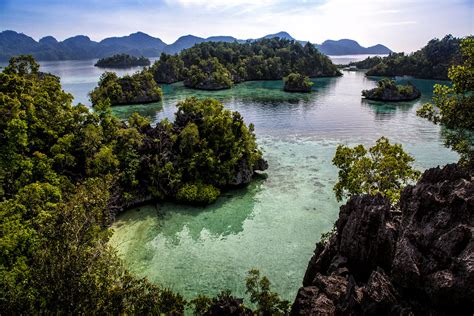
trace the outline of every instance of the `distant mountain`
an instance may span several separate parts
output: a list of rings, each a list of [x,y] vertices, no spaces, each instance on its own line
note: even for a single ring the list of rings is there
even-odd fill
[[[291,35],[286,32],[282,31],[274,34],[270,34],[263,37],[263,38],[267,39],[276,38],[280,38],[290,40],[295,40]]]
[[[191,35],[182,36],[173,43],[168,45],[160,39],[141,32],[137,32],[126,36],[106,38],[99,42],[93,41],[88,36],[80,35],[69,38],[61,42],[50,36],[43,37],[38,41],[24,34],[8,30],[0,33],[0,61],[6,61],[12,56],[22,54],[31,54],[38,60],[71,60],[101,58],[123,53],[139,57],[139,56],[152,57],[159,56],[162,52],[174,54],[200,43],[212,41],[235,42],[243,43],[254,39],[243,40],[228,36],[215,36],[204,38]],[[363,47],[353,40],[346,39],[336,41],[328,40],[319,45],[314,45],[323,53],[329,55],[381,54],[389,54],[391,50],[380,44],[369,47]],[[286,31],[267,35],[261,38],[273,38],[277,37],[289,40],[296,40]],[[297,41],[304,45],[307,41]]]
[[[206,41],[206,39],[199,37],[191,35],[187,35],[179,38],[173,43],[164,48],[164,52],[170,54],[175,54],[181,51],[182,50],[189,48],[195,45]]]
[[[392,51],[384,45],[379,44],[367,48],[362,46],[356,41],[348,39],[342,39],[337,41],[331,40],[327,40],[321,44],[316,46],[321,52],[327,55],[346,55],[369,54],[388,54]]]
[[[107,46],[116,49],[120,46],[122,50],[128,50],[122,52],[132,55],[155,56],[159,56],[164,49],[168,45],[161,40],[161,39],[153,37],[149,35],[142,32],[137,32],[126,36],[120,37],[116,37],[106,38],[98,43],[103,46]]]

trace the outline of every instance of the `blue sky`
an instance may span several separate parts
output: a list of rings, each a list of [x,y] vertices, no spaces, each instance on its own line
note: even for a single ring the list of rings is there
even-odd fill
[[[111,36],[120,36],[141,30],[170,44],[182,35],[191,34],[204,37],[215,35],[230,35],[239,38],[254,38],[284,30],[296,38],[319,43],[327,39],[352,38],[366,46],[382,43],[397,51],[412,51],[418,49],[433,37],[442,37],[448,33],[458,36],[465,36],[474,33],[474,0],[453,0],[447,1],[423,0],[261,0],[63,0],[0,0],[0,30],[12,29],[29,35],[36,39],[52,34],[59,40],[78,34],[88,35],[92,40],[99,40]]]

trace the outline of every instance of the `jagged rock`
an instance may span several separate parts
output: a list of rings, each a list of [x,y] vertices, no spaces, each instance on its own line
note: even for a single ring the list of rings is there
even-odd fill
[[[335,232],[326,244],[318,244],[308,266],[303,283],[292,307],[292,315],[472,315],[474,311],[474,174],[472,165],[468,171],[454,164],[443,167],[427,170],[416,185],[407,187],[402,193],[398,211],[390,206],[389,201],[381,196],[354,196],[341,209]]]

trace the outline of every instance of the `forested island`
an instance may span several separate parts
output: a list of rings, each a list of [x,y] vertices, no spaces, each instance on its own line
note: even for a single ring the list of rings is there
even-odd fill
[[[311,87],[312,89],[313,84],[309,79],[309,77],[307,77],[298,73],[292,73],[287,76],[283,78],[284,82],[284,91],[291,92],[311,92]]]
[[[362,94],[366,99],[380,101],[396,102],[399,101],[409,101],[414,100],[420,97],[421,93],[413,84],[409,83],[405,85],[397,85],[394,80],[386,79],[387,78],[377,81],[377,87],[373,89],[367,90],[363,90]]]
[[[448,69],[452,66],[462,64],[462,59],[460,49],[460,43],[461,39],[448,35],[441,39],[432,39],[421,49],[409,55],[402,53],[392,53],[386,57],[369,57],[363,61],[350,63],[349,66],[355,66],[359,69],[368,69],[367,76],[384,76],[388,77],[401,76],[410,76],[423,79],[431,79],[448,80]]]
[[[273,38],[244,43],[208,42],[195,45],[191,48],[184,50],[176,56],[162,54],[159,60],[150,68],[157,83],[171,83],[181,81],[188,87],[199,89],[212,90],[229,88],[234,84],[251,80],[279,80],[293,72],[309,77],[328,77],[342,75],[328,57],[322,54],[310,43],[306,43],[304,46],[297,42],[279,38]]]
[[[142,56],[141,57],[137,57],[126,54],[117,54],[112,56],[104,58],[99,59],[94,66],[102,68],[127,68],[141,66],[149,66],[151,61],[147,58]]]
[[[90,92],[90,98],[93,105],[96,106],[102,101],[108,100],[112,106],[118,105],[150,103],[160,101],[163,95],[162,90],[155,82],[150,72],[144,70],[131,75],[126,75],[122,77],[118,77],[114,72],[106,72],[102,74],[99,80],[98,85],[94,90]]]

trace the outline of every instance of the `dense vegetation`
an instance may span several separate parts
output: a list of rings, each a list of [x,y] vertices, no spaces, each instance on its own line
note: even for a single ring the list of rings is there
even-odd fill
[[[394,80],[384,78],[377,82],[377,87],[373,89],[367,90],[362,90],[362,95],[366,98],[371,100],[386,101],[407,101],[416,99],[420,97],[421,95],[420,91],[413,85],[410,82],[406,85],[397,85]]]
[[[117,54],[112,56],[104,58],[98,60],[95,66],[99,67],[108,68],[126,68],[138,66],[149,66],[151,61],[147,58],[142,56],[141,57],[137,57],[126,54]]]
[[[199,44],[182,51],[179,55],[172,57],[165,54],[151,67],[155,79],[159,83],[169,83],[184,80],[188,86],[197,88],[216,87],[223,88],[230,87],[232,84],[250,80],[279,80],[291,73],[295,72],[310,77],[336,76],[341,74],[332,63],[329,58],[322,54],[310,43],[303,46],[299,42],[275,38],[242,43],[208,42]]]
[[[441,124],[450,129],[445,132],[448,145],[460,153],[463,160],[468,160],[474,156],[474,69],[474,38],[466,38],[461,43],[461,50],[464,60],[463,65],[452,66],[449,70],[449,78],[452,82],[452,87],[438,84],[434,86],[434,94],[432,103],[424,104],[417,112],[417,114],[432,121],[437,124]]]
[[[311,92],[311,87],[313,86],[313,82],[310,81],[308,77],[301,74],[296,73],[292,73],[285,77],[284,78],[284,90],[288,92]]]
[[[426,44],[423,48],[409,55],[402,53],[392,53],[388,56],[383,58],[377,57],[370,57],[362,61],[349,64],[354,65],[361,69],[368,69],[367,76],[385,76],[389,77],[398,76],[412,76],[417,78],[430,79],[439,79],[444,80],[448,79],[448,70],[450,66],[460,64],[462,60],[459,47],[460,39],[447,34],[443,39],[433,39]]]
[[[140,135],[137,117],[127,126],[113,117],[104,105],[92,114],[84,105],[71,106],[72,96],[61,89],[58,77],[38,72],[39,67],[31,57],[18,57],[13,59],[0,75],[0,138],[0,255],[0,310],[7,314],[58,314],[130,313],[135,314],[182,311],[184,307],[182,298],[143,279],[136,279],[127,272],[107,244],[110,233],[106,228],[113,218],[112,202],[116,184],[134,185],[138,157],[134,148],[144,138]]]
[[[187,72],[186,77],[184,81],[184,85],[191,88],[207,90],[218,90],[231,88],[233,84],[232,77],[229,71],[214,57],[209,59],[204,60],[200,60],[198,64],[192,65]]]
[[[135,114],[125,123],[114,117],[107,102],[97,102],[93,113],[82,105],[72,106],[72,96],[62,90],[58,77],[39,72],[39,67],[31,57],[21,56],[13,59],[0,75],[0,231],[0,310],[7,314],[97,314],[155,314],[173,312],[182,313],[185,303],[180,296],[150,283],[144,279],[137,279],[128,273],[107,243],[110,233],[108,229],[116,211],[134,202],[154,198],[178,198],[188,202],[207,203],[216,199],[220,187],[249,182],[255,168],[265,169],[266,165],[256,145],[252,126],[247,127],[238,113],[227,111],[218,101],[189,99],[179,104],[175,122],[164,121],[153,128],[146,119]]]
[[[231,292],[227,290],[220,293],[217,297],[211,298],[200,295],[190,302],[195,315],[257,315],[268,316],[289,315],[290,304],[287,300],[282,300],[277,293],[271,291],[271,282],[265,277],[261,277],[259,270],[253,269],[249,271],[246,281],[246,292],[249,294],[251,302],[257,307],[253,310],[243,304],[243,300],[232,296]]]
[[[162,53],[159,59],[152,65],[151,69],[154,79],[157,83],[164,83],[169,84],[175,82],[184,80],[185,76],[185,71],[184,63],[179,56],[175,55],[170,55]]]
[[[156,102],[162,99],[162,89],[157,85],[149,71],[145,70],[131,75],[126,75],[122,77],[118,77],[114,72],[106,72],[101,75],[98,85],[90,94],[91,101],[94,106],[98,105],[99,103],[108,99],[111,105],[120,105]]]
[[[360,194],[369,194],[373,195],[380,193],[389,198],[394,204],[399,200],[401,192],[405,186],[419,177],[420,173],[411,166],[414,159],[404,151],[401,145],[397,144],[391,144],[387,138],[383,137],[377,140],[376,145],[367,150],[363,145],[359,145],[352,148],[342,145],[338,146],[332,163],[339,168],[339,179],[334,188],[337,200],[340,201],[345,197]]]

